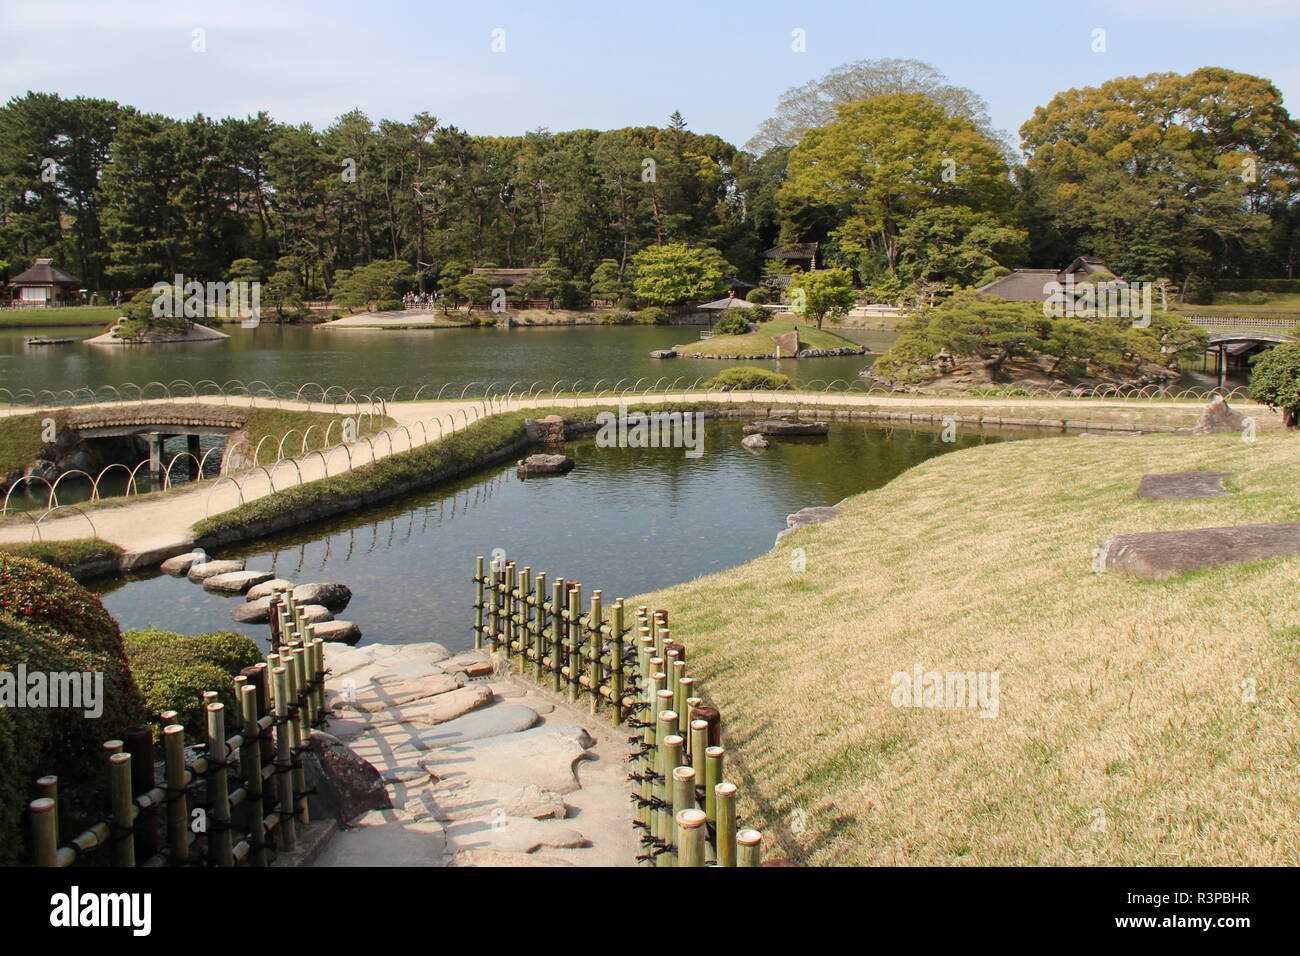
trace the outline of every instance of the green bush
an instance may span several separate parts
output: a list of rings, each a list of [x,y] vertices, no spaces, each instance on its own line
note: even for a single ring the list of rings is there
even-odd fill
[[[121,634],[117,623],[106,611],[100,601],[82,587],[67,573],[36,559],[0,552],[0,613],[7,613],[40,627],[67,635],[92,651],[120,659],[124,656]]]
[[[638,321],[645,323],[657,325],[669,325],[670,315],[665,309],[656,306],[652,306],[642,309],[637,315]]]
[[[154,715],[169,710],[178,711],[178,722],[185,727],[187,741],[206,737],[207,720],[201,696],[207,691],[216,691],[228,714],[236,713],[239,705],[234,694],[233,679],[242,669],[258,663],[262,658],[258,645],[251,638],[232,632],[221,632],[198,635],[182,635],[155,629],[129,630],[125,636],[126,656],[149,711]]]
[[[702,387],[706,389],[719,389],[724,391],[741,390],[782,390],[792,388],[789,376],[753,366],[735,366],[704,382]]]
[[[747,311],[747,316],[750,321],[760,323],[764,323],[770,321],[775,314],[773,310],[761,305],[756,305]]]
[[[604,315],[601,320],[602,324],[611,325],[624,325],[634,323],[635,317],[631,312],[620,309]]]
[[[752,303],[761,304],[765,304],[771,301],[770,293],[762,287],[756,287],[748,292],[745,299]]]
[[[1214,298],[1214,287],[1209,281],[1200,276],[1193,275],[1188,278],[1186,286],[1185,300],[1189,303],[1203,305],[1213,304]]]
[[[1285,427],[1290,430],[1300,426],[1300,343],[1284,343],[1276,346],[1252,359],[1254,365],[1249,386],[1249,398],[1267,405],[1272,410],[1282,409]]]
[[[636,299],[629,295],[624,295],[619,298],[617,304],[619,309],[629,312],[635,311],[637,304]]]
[[[404,310],[404,303],[399,299],[385,299],[379,301],[376,306],[376,311],[400,311]]]
[[[749,322],[747,316],[733,313],[720,320],[714,327],[714,333],[721,334],[742,335],[749,332]]]

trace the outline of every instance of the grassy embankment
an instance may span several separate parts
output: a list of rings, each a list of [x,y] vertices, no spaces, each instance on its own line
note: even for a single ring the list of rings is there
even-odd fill
[[[123,554],[122,549],[116,545],[99,539],[76,539],[61,541],[45,542],[41,541],[24,544],[0,544],[0,551],[38,560],[62,570],[69,571],[83,564],[104,559],[117,559]]]
[[[121,313],[121,308],[117,306],[73,306],[60,308],[38,309],[0,309],[0,328],[75,327],[106,327],[114,322]]]
[[[801,323],[793,317],[784,316],[759,324],[758,330],[740,335],[717,335],[692,343],[675,347],[679,355],[712,355],[733,358],[759,357],[776,354],[775,337],[797,329],[801,348],[813,349],[858,348],[857,344],[829,330],[818,330],[815,326]]]
[[[814,864],[1300,864],[1300,805],[1294,798],[1296,742],[1300,737],[1300,602],[1294,558],[1206,571],[1159,583],[1090,571],[1092,551],[1110,534],[1300,519],[1293,478],[1300,463],[1300,436],[1262,430],[1253,445],[1234,435],[1048,439],[980,446],[929,460],[880,489],[850,498],[840,519],[789,536],[780,549],[740,567],[629,601],[666,609],[707,696],[722,711],[730,777],[740,783],[745,820],[771,833],[781,854]],[[975,710],[893,707],[890,676],[919,664],[926,672],[1000,671],[1000,713],[985,720]],[[1233,471],[1229,496],[1181,502],[1133,498],[1141,474],[1192,469]],[[789,832],[794,810],[807,813],[808,833]],[[802,548],[806,570],[797,570],[794,548]]]

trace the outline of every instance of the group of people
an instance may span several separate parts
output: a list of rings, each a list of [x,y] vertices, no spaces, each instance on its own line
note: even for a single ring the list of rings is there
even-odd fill
[[[429,308],[436,307],[438,301],[444,296],[440,293],[411,291],[402,296],[402,301],[406,309]]]

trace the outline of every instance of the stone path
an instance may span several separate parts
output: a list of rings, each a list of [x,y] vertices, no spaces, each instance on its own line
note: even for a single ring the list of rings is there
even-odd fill
[[[1144,498],[1181,500],[1231,495],[1230,491],[1223,486],[1222,480],[1234,473],[1207,471],[1191,471],[1175,473],[1143,475],[1135,492],[1135,496]]]
[[[495,664],[485,650],[453,655],[436,643],[326,647],[327,699],[336,714],[325,730],[379,770],[394,809],[364,811],[333,837],[313,866],[529,866],[544,865],[605,866],[633,865],[638,851],[626,774],[626,734],[522,677],[503,674],[504,661]]]

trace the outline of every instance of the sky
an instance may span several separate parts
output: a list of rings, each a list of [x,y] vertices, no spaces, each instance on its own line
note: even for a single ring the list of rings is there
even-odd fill
[[[224,0],[220,2],[133,0],[0,0],[0,100],[35,91],[106,98],[168,116],[245,116],[265,110],[279,121],[323,126],[355,106],[373,118],[405,119],[422,110],[476,135],[517,135],[529,130],[663,125],[679,109],[691,129],[744,145],[784,92],[853,60],[888,57],[921,59],[988,101],[994,126],[1010,135],[1057,92],[1122,76],[1220,66],[1269,78],[1280,89],[1291,112],[1300,116],[1300,62],[1293,53],[1300,36],[1300,0],[1102,0],[1056,3],[985,0],[817,2],[762,0],[721,4],[707,0],[471,2],[400,2],[396,0]]]

